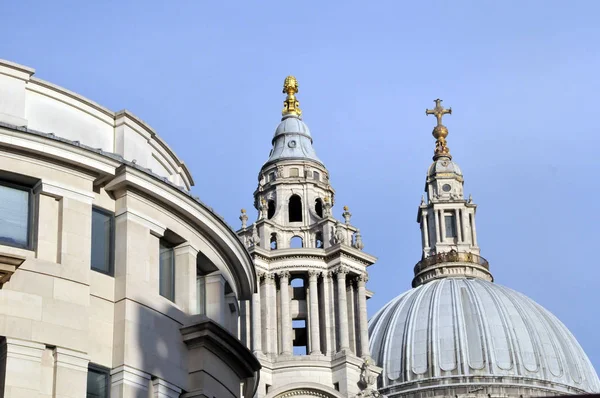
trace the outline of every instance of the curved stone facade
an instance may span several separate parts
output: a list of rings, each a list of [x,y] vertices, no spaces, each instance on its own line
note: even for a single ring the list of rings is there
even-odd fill
[[[0,374],[3,397],[83,397],[90,388],[113,397],[226,397],[251,396],[256,388],[259,363],[246,346],[249,336],[239,334],[238,316],[248,316],[250,308],[244,305],[256,288],[256,276],[251,257],[230,227],[212,210],[187,192],[194,181],[184,165],[151,128],[127,111],[112,112],[76,94],[33,77],[32,69],[2,61],[0,68],[0,193],[2,200],[0,216],[0,318],[1,353]]]

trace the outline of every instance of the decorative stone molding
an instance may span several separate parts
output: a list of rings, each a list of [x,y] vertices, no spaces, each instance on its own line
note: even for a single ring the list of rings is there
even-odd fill
[[[153,398],[179,398],[182,391],[180,388],[159,378],[152,379],[152,383],[154,391]]]
[[[26,258],[22,256],[8,253],[0,252],[0,287],[5,283],[9,281],[12,276],[25,260]]]

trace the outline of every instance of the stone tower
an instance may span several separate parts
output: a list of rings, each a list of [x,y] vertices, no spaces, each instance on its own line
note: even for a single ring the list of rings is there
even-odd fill
[[[422,260],[415,266],[415,276],[412,283],[413,288],[428,281],[448,276],[457,276],[462,275],[481,278],[493,282],[487,261],[480,256],[475,225],[476,206],[471,199],[465,200],[463,189],[463,175],[458,165],[453,161],[446,140],[449,131],[442,123],[443,114],[451,114],[451,108],[445,110],[441,105],[441,100],[437,99],[435,109],[426,110],[426,114],[436,116],[437,123],[432,132],[437,141],[432,163],[428,170],[425,189],[427,197],[422,199],[416,220],[420,223],[422,242]]]
[[[331,186],[327,169],[315,153],[311,133],[301,117],[302,113],[295,95],[298,91],[298,83],[292,75],[285,79],[283,91],[287,96],[284,102],[283,117],[275,132],[269,157],[259,172],[257,189],[254,193],[254,206],[258,211],[257,221],[250,225],[245,210],[241,213],[242,228],[237,232],[253,257],[260,282],[252,302],[254,317],[242,322],[241,329],[262,365],[257,397],[353,397],[358,394],[365,395],[373,385],[380,370],[370,365],[366,301],[372,294],[366,289],[367,267],[375,262],[376,258],[363,252],[363,244],[359,230],[351,224],[351,214],[346,206],[342,213],[343,221],[334,219],[335,192]]]

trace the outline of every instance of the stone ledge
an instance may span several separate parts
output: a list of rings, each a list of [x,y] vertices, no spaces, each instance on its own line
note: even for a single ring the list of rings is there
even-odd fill
[[[20,265],[25,261],[26,257],[20,255],[3,252],[0,252],[0,288],[5,283],[9,281],[11,277]]]

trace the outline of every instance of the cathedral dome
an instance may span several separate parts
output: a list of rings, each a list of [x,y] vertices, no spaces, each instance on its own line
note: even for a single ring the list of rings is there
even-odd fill
[[[428,173],[428,177],[433,177],[438,175],[451,174],[461,177],[463,176],[462,172],[460,168],[456,162],[454,162],[448,157],[443,156],[438,158],[433,162],[429,168]]]
[[[283,118],[283,119],[278,126],[274,135],[274,139],[281,135],[286,134],[297,134],[304,135],[312,141],[312,138],[308,126],[298,117],[291,115]]]
[[[304,123],[300,117],[294,114],[289,114],[284,116],[276,130],[272,141],[273,147],[266,164],[270,164],[277,161],[293,159],[304,160],[312,160],[322,164],[316,153],[312,144],[313,141],[308,126]]]
[[[380,391],[390,397],[409,395],[425,397],[473,393],[480,390],[489,393],[531,396],[600,392],[600,382],[592,365],[573,335],[554,315],[524,295],[503,286],[477,278],[450,277],[432,281],[408,291],[389,302],[369,322],[371,352],[376,363],[383,368]]]

